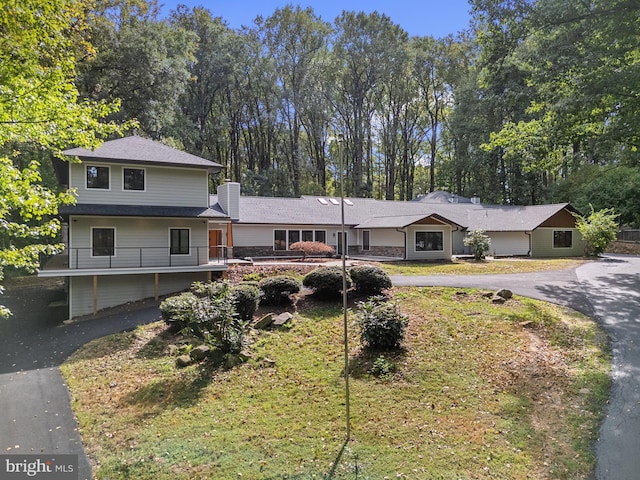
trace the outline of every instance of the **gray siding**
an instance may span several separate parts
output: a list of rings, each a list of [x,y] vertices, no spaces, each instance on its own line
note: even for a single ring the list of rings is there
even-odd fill
[[[541,257],[559,257],[584,256],[584,244],[578,229],[572,228],[556,227],[558,228],[538,228],[532,232],[532,256]],[[557,230],[571,230],[573,239],[572,248],[553,248],[553,232]]]
[[[126,268],[160,266],[199,265],[208,263],[208,226],[206,221],[195,219],[185,219],[101,217],[79,217],[70,217],[69,245],[68,249],[70,268]],[[115,255],[111,257],[91,257],[91,232],[93,227],[111,227],[115,229]],[[186,255],[169,255],[169,228],[190,228],[190,253]]]
[[[85,204],[147,205],[154,206],[170,206],[181,207],[208,206],[208,174],[206,170],[198,169],[112,164],[96,164],[100,166],[108,166],[110,170],[110,190],[86,189],[86,166],[93,164],[88,161],[84,163],[74,163],[69,165],[70,171],[69,186],[76,191],[78,203]],[[145,168],[145,191],[131,191],[123,189],[123,168]]]
[[[155,297],[155,275],[151,274],[142,275],[128,275],[98,276],[97,281],[97,309],[99,310],[133,301]],[[85,276],[81,277],[70,277],[69,299],[70,303],[70,318],[93,313],[93,300],[94,296],[93,283],[93,276]],[[208,272],[198,272],[196,273],[175,273],[159,275],[159,295],[165,295],[181,291],[188,288],[194,281],[207,281]]]

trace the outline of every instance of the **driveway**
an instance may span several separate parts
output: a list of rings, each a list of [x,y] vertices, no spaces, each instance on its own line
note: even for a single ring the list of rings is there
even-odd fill
[[[640,476],[640,256],[608,255],[600,260],[588,263],[575,269],[512,275],[449,276],[413,277],[391,276],[395,286],[431,286],[476,287],[492,289],[507,288],[518,294],[567,306],[590,316],[600,323],[610,338],[613,360],[612,371],[613,385],[607,410],[595,448],[597,459],[596,480],[637,480]]]
[[[154,303],[135,310],[124,310],[68,325],[61,324],[64,313],[46,308],[56,292],[33,288],[7,293],[1,301],[17,313],[8,320],[0,322],[0,404],[4,412],[0,417],[0,451],[4,453],[50,453],[79,455],[80,479],[91,479],[91,468],[83,449],[76,422],[70,407],[68,391],[57,367],[78,347],[95,338],[157,320],[160,314]],[[636,480],[640,473],[640,257],[611,255],[575,269],[515,275],[392,277],[393,285],[507,288],[518,294],[565,305],[589,315],[601,323],[610,337],[613,356],[613,386],[609,406],[595,447],[598,460],[596,474],[597,480]]]

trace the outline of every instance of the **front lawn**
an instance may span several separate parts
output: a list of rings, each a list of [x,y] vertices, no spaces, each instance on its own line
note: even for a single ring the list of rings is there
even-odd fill
[[[595,465],[591,449],[609,388],[609,362],[604,335],[590,319],[556,306],[518,297],[496,306],[478,291],[440,288],[394,289],[409,322],[404,351],[378,361],[396,370],[376,378],[368,372],[376,359],[363,354],[353,330],[350,337],[352,438],[344,450],[345,420],[341,307],[335,305],[301,300],[291,329],[254,333],[251,361],[230,370],[213,370],[206,362],[177,370],[166,346],[176,341],[161,322],[89,343],[66,361],[62,369],[71,391],[82,434],[97,479],[386,479],[565,479],[586,478]]]
[[[479,262],[471,259],[455,259],[450,262],[428,262],[408,261],[381,263],[380,266],[390,275],[465,275],[488,274],[512,274],[565,269],[579,266],[584,263],[585,259],[569,259],[565,258],[555,259],[503,258],[490,258]]]

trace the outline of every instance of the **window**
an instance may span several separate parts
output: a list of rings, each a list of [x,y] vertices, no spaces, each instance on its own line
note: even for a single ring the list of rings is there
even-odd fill
[[[189,229],[183,228],[171,228],[170,231],[170,255],[188,255],[190,247],[189,242],[190,233]]]
[[[317,242],[326,243],[326,232],[324,231],[317,231],[317,229],[314,233],[316,243]]]
[[[443,232],[439,231],[419,231],[415,233],[415,251],[443,251]]]
[[[274,230],[274,250],[278,251],[279,250],[287,250],[287,230]]]
[[[100,166],[90,166],[90,165],[86,167],[86,189],[110,189],[110,167]]]
[[[144,191],[145,189],[145,170],[137,168],[123,168],[123,190]]]
[[[295,243],[300,241],[300,231],[296,230],[290,230],[288,233],[288,245]]]
[[[566,231],[553,231],[553,248],[572,248],[572,230]]]
[[[362,233],[362,247],[363,251],[369,251],[370,249],[370,231],[368,230],[363,230]]]
[[[309,242],[313,242],[314,238],[314,232],[311,230],[303,230],[302,233],[302,241]]]
[[[92,228],[92,256],[96,257],[103,256],[115,256],[115,228]]]

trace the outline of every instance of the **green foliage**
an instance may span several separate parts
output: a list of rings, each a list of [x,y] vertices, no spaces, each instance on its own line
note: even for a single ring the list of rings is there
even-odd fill
[[[576,226],[580,232],[584,242],[586,255],[599,255],[605,251],[610,242],[616,239],[616,235],[619,229],[617,221],[618,215],[614,213],[613,209],[606,209],[595,212],[592,206],[591,214],[586,217],[576,214]]]
[[[490,239],[483,230],[472,230],[474,231],[469,231],[463,241],[464,245],[470,247],[473,253],[475,260],[480,260],[484,258],[489,251],[491,243]]]
[[[161,303],[160,308],[163,320],[175,330],[181,330],[184,334],[196,336],[207,343],[218,347],[227,352],[235,353],[240,351],[243,335],[243,325],[239,320],[230,286],[225,282],[220,282],[205,284],[197,282],[192,287],[192,291],[168,298]]]
[[[389,302],[385,297],[372,297],[366,302],[358,302],[356,314],[356,322],[360,332],[360,337],[363,344],[366,348],[373,350],[392,350],[400,348],[404,339],[405,331],[408,321],[408,317],[400,312],[398,304],[393,302]]]
[[[172,331],[180,331],[186,327],[192,320],[195,307],[199,300],[197,296],[191,292],[184,292],[184,293],[167,298],[160,303],[160,310],[162,318],[170,327]]]
[[[282,275],[276,275],[278,276],[269,277],[262,279],[259,283],[259,287],[262,292],[262,303],[268,305],[281,305],[291,302],[291,295],[299,292],[301,288],[300,283],[298,280],[290,276]]]
[[[240,284],[231,288],[231,296],[232,296],[235,308],[241,320],[246,321],[251,320],[259,305],[261,294],[260,290],[256,285],[244,284]]]
[[[320,267],[310,272],[304,277],[302,282],[304,286],[313,290],[313,294],[318,297],[328,299],[340,297],[343,287],[343,277],[341,267],[333,266],[328,267]],[[346,273],[346,288],[349,289],[352,282],[348,270]]]
[[[388,274],[380,267],[372,265],[355,265],[349,269],[349,274],[355,286],[356,291],[359,293],[371,295],[378,295],[384,290],[392,287],[392,283]]]
[[[289,250],[296,251],[302,251],[304,256],[304,257],[311,256],[319,256],[328,257],[332,256],[335,252],[334,248],[321,242],[300,241],[302,242],[295,242],[289,246]]]
[[[374,361],[372,367],[370,371],[373,376],[384,379],[388,379],[393,376],[396,370],[396,365],[394,362],[383,355],[379,355]]]

